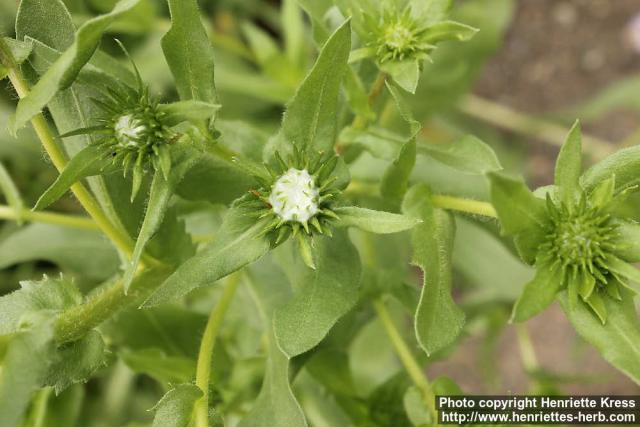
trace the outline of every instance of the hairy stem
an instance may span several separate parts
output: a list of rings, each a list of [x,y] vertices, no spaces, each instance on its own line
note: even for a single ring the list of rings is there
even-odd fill
[[[34,222],[41,222],[88,230],[99,230],[97,224],[89,218],[75,215],[67,215],[49,212],[36,212],[25,209],[18,211],[9,206],[0,205],[0,219],[13,220],[24,220]]]
[[[114,244],[118,248],[129,257],[132,253],[134,244],[130,237],[122,230],[113,224],[102,210],[98,202],[82,183],[78,182],[71,186],[72,191],[80,203],[102,231]],[[31,123],[37,135],[56,169],[60,172],[66,167],[67,161],[65,154],[56,141],[43,115],[39,113],[31,119]],[[29,87],[14,59],[11,52],[4,42],[0,38],[0,55],[8,69],[8,76],[10,81],[20,98],[24,98],[29,93]]]
[[[437,425],[437,411],[435,405],[435,397],[429,381],[424,370],[415,359],[411,351],[396,327],[384,303],[380,300],[374,300],[373,306],[379,319],[381,321],[398,357],[399,357],[409,376],[415,385],[420,391],[424,399],[426,405],[434,421],[434,425]]]
[[[497,213],[491,203],[445,195],[433,195],[431,198],[433,204],[438,207],[445,209],[480,215],[493,218],[497,218]]]
[[[538,138],[547,143],[558,147],[563,144],[568,131],[565,127],[542,119],[531,117],[494,102],[473,95],[469,95],[458,104],[458,109],[464,113],[475,118],[517,133]],[[602,158],[612,153],[615,147],[610,142],[583,133],[582,138],[584,148],[597,158]]]
[[[526,327],[524,324],[515,324],[518,341],[522,362],[525,369],[528,373],[536,371],[539,366],[536,354],[530,336]]]
[[[237,272],[228,277],[220,300],[211,312],[202,339],[197,362],[196,377],[196,384],[204,394],[194,405],[196,427],[209,427],[209,398],[208,394],[211,371],[211,362],[216,339],[219,333],[223,319],[235,294],[240,279],[241,273]]]

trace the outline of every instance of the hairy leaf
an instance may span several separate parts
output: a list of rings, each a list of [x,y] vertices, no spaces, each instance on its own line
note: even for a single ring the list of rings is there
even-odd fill
[[[452,277],[452,254],[455,226],[452,216],[444,210],[434,208],[430,203],[430,192],[426,186],[420,185],[414,187],[408,192],[404,202],[403,211],[424,222],[414,228],[411,239],[413,250],[412,262],[423,270],[424,278],[424,283],[420,299],[415,315],[415,329],[418,342],[427,354],[435,352],[452,343],[461,331],[464,323],[464,314],[460,308],[456,306],[451,295]]]
[[[580,194],[579,181],[582,170],[582,163],[581,159],[582,155],[581,130],[580,124],[577,120],[569,132],[569,133],[561,149],[556,162],[555,173],[555,186],[558,188],[560,200],[571,205]]]
[[[536,198],[526,186],[523,181],[519,180],[497,173],[490,173],[489,177],[491,185],[491,199],[500,220],[503,229],[506,234],[511,235],[519,233],[531,228],[540,228],[544,225],[546,220],[544,204],[542,200]]]
[[[538,314],[548,307],[554,300],[563,283],[563,274],[562,270],[543,263],[536,263],[537,270],[535,277],[526,285],[521,295],[513,307],[512,320],[518,322],[523,322]]]
[[[197,0],[169,0],[172,26],[162,39],[162,48],[165,56],[175,80],[181,99],[186,100],[191,99],[216,104],[217,97],[214,79],[214,58],[212,45],[202,25]]]
[[[301,147],[318,151],[331,152],[336,139],[337,125],[337,103],[340,86],[345,69],[351,45],[350,25],[348,21],[338,28],[324,45],[314,66],[287,106],[280,133],[277,138],[274,149],[287,152],[290,144],[295,144]]]
[[[152,427],[187,427],[191,421],[194,404],[203,394],[201,390],[195,385],[187,383],[188,384],[180,384],[166,393],[154,408],[155,414]]]
[[[161,285],[154,292],[144,304],[146,306],[156,305],[184,295],[198,287],[209,285],[258,259],[271,249],[271,241],[263,232],[265,225],[265,221],[255,222],[249,215],[241,200],[229,209],[220,230],[220,235],[215,238],[214,242],[202,251],[184,263]]]
[[[619,191],[628,187],[640,184],[640,146],[635,146],[620,150],[595,164],[586,171],[581,178],[581,182],[585,191],[590,192],[601,182],[615,175],[616,190]]]
[[[14,122],[10,125],[14,133],[25,125],[27,121],[42,110],[58,91],[68,88],[76,78],[83,66],[91,59],[99,44],[102,35],[109,25],[136,6],[139,0],[121,0],[110,13],[90,19],[79,28],[74,42],[46,72],[26,96],[19,101]]]
[[[409,230],[421,222],[421,220],[404,215],[356,207],[340,207],[334,210],[339,215],[340,219],[339,225],[344,226],[353,226],[369,232],[381,234],[394,233]]]
[[[427,155],[444,164],[465,173],[477,174],[481,174],[502,169],[499,161],[494,151],[489,146],[479,139],[471,135],[467,135],[462,138],[452,143],[446,144],[421,144],[418,148],[420,154]]]
[[[360,283],[361,268],[359,256],[355,248],[344,231],[337,231],[332,238],[323,236],[314,241],[316,270],[307,269],[305,274],[299,279],[301,283],[296,283],[297,292],[287,304],[276,310],[274,317],[274,330],[278,345],[287,356],[291,357],[304,353],[317,345],[340,318],[346,314],[357,302]]]
[[[44,209],[56,201],[66,193],[73,184],[87,177],[97,175],[101,173],[107,168],[111,161],[108,157],[104,156],[97,145],[88,145],[73,157],[51,186],[42,194],[34,206],[34,210],[40,210]]]
[[[640,366],[637,362],[640,358],[640,327],[632,296],[626,291],[622,301],[615,301],[610,298],[602,298],[608,314],[606,324],[603,325],[584,303],[570,304],[567,292],[561,292],[560,301],[567,316],[580,336],[597,348],[605,359],[635,382],[640,385]]]

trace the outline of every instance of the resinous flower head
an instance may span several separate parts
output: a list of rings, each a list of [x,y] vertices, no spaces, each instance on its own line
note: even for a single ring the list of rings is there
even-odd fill
[[[134,89],[122,84],[104,89],[104,97],[100,99],[92,99],[100,111],[100,115],[94,120],[98,125],[74,131],[66,135],[89,134],[94,135],[94,142],[99,148],[101,155],[110,158],[113,166],[122,169],[125,176],[133,170],[133,178],[131,199],[135,198],[140,187],[145,170],[151,167],[156,170],[161,170],[167,179],[171,165],[169,146],[177,136],[170,128],[162,123],[166,113],[158,110],[158,105],[149,95],[147,87],[138,78],[138,87]]]
[[[313,234],[332,234],[331,229],[338,216],[333,210],[335,200],[341,191],[335,186],[337,177],[333,174],[338,164],[338,157],[333,154],[313,153],[304,152],[294,146],[292,155],[285,159],[276,151],[274,165],[255,166],[247,169],[260,183],[261,187],[250,191],[254,198],[248,203],[259,219],[268,218],[263,233],[274,233],[276,244],[282,242],[292,235],[297,238],[305,262],[313,267],[310,248],[313,244]]]
[[[428,52],[436,47],[424,40],[424,35],[427,28],[419,22],[412,16],[410,7],[406,7],[402,11],[390,9],[386,10],[378,17],[366,16],[368,33],[366,45],[375,49],[377,61],[382,64],[388,61],[402,61],[406,59],[415,59],[422,60],[428,58]]]

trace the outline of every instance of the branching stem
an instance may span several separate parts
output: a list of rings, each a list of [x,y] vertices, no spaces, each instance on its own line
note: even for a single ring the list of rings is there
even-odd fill
[[[211,362],[216,339],[219,333],[223,319],[235,294],[242,273],[237,272],[228,277],[225,283],[224,289],[220,300],[212,310],[205,329],[202,339],[197,362],[196,377],[196,384],[204,394],[194,405],[196,427],[209,427],[209,398],[208,394],[209,388],[209,381],[211,373]]]
[[[35,212],[27,209],[23,209],[18,212],[10,206],[0,205],[0,219],[11,220],[16,220],[20,219],[28,221],[46,223],[66,226],[74,228],[89,230],[99,230],[98,226],[90,218],[86,217],[48,212]]]

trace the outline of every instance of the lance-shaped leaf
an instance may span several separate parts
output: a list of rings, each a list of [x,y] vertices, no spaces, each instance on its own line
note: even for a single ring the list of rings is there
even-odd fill
[[[595,164],[586,171],[581,178],[582,186],[588,194],[603,181],[615,174],[616,191],[640,184],[640,146],[633,146],[616,152]]]
[[[444,164],[462,172],[472,174],[482,174],[503,169],[493,149],[481,140],[471,135],[467,135],[452,143],[444,144],[421,144],[418,149],[419,154],[428,156]]]
[[[163,221],[173,191],[182,180],[185,175],[200,159],[200,152],[188,146],[172,146],[170,150],[171,172],[168,180],[162,170],[156,170],[151,185],[147,206],[142,224],[140,228],[132,256],[123,278],[125,292],[127,292],[144,251],[148,243],[160,227]]]
[[[307,269],[296,285],[296,294],[286,305],[276,310],[274,320],[274,329],[278,345],[287,356],[291,357],[304,353],[317,345],[326,335],[336,322],[350,310],[357,303],[361,273],[361,265],[358,252],[350,241],[345,231],[338,230],[333,237],[319,236],[315,242],[316,270]]]
[[[334,209],[335,213],[341,218],[337,225],[342,226],[353,226],[369,232],[380,234],[386,234],[399,232],[411,229],[422,221],[418,219],[404,215],[356,207],[340,207]]]
[[[274,426],[307,427],[307,422],[290,386],[290,362],[277,345],[272,322],[274,310],[283,305],[290,296],[290,291],[287,278],[267,256],[249,268],[249,283],[265,328],[265,336],[268,341],[266,347],[267,354],[266,371],[261,390],[251,410],[240,422],[239,427],[270,427]]]
[[[214,62],[213,47],[202,24],[197,2],[196,0],[168,0],[172,25],[162,40],[162,48],[168,64],[174,77],[180,98],[184,100],[192,99],[216,104],[217,98],[214,77]]]
[[[388,61],[380,65],[380,69],[391,76],[395,82],[404,90],[413,94],[416,92],[417,87],[420,76],[420,61],[413,59],[407,59],[402,61]]]
[[[180,384],[165,394],[154,408],[155,414],[152,427],[186,427],[191,423],[194,404],[203,394],[201,390],[196,386],[192,384]]]
[[[556,161],[555,172],[555,184],[558,189],[560,200],[568,204],[573,204],[575,199],[579,196],[580,192],[579,181],[582,170],[581,130],[579,121],[576,121],[570,131],[560,151]]]
[[[423,270],[424,283],[415,316],[415,331],[419,344],[428,355],[452,343],[461,331],[464,323],[464,313],[455,303],[451,295],[452,277],[452,254],[455,226],[452,216],[448,212],[433,207],[430,202],[431,193],[425,185],[416,185],[408,192],[403,205],[403,211],[423,221],[413,229],[411,241],[413,251],[412,262]]]
[[[194,122],[206,120],[213,118],[218,110],[220,109],[220,105],[196,100],[187,100],[166,104],[160,104],[157,108],[158,112],[164,114],[162,121],[164,125],[173,126],[188,121]]]
[[[255,217],[250,215],[256,211],[242,205],[244,198],[238,200],[227,212],[220,228],[220,233],[208,247],[185,262],[163,283],[156,290],[145,302],[143,306],[153,306],[182,296],[198,287],[209,285],[258,259],[268,252],[272,246],[271,238],[263,233],[267,224],[265,220],[255,221]]]
[[[11,129],[14,133],[36,114],[40,112],[59,91],[68,88],[73,82],[82,68],[91,58],[98,47],[102,34],[112,23],[138,4],[139,0],[121,0],[110,13],[93,18],[86,22],[78,29],[75,40],[71,46],[62,54],[33,87],[29,94],[19,101],[16,111],[15,119],[11,125]]]
[[[398,209],[408,188],[409,179],[415,165],[416,160],[417,148],[416,137],[422,126],[414,117],[410,107],[405,100],[399,90],[387,82],[386,85],[393,97],[400,114],[410,127],[410,137],[401,147],[397,156],[388,167],[385,171],[380,186],[381,195],[387,199]]]
[[[546,309],[554,300],[563,283],[563,271],[558,268],[552,267],[549,263],[537,262],[536,265],[537,270],[535,276],[525,287],[519,298],[515,303],[511,317],[512,321],[521,322],[525,321]]]
[[[427,43],[435,44],[444,41],[454,40],[463,41],[468,41],[479,31],[478,29],[455,21],[441,21],[429,27],[425,30],[424,38]]]
[[[522,180],[518,180],[498,173],[490,173],[489,176],[491,187],[491,200],[496,210],[504,232],[509,235],[513,235],[524,231],[528,229],[542,228],[546,221],[546,213],[543,201],[535,197]]]
[[[337,125],[337,110],[338,96],[351,45],[351,34],[349,20],[333,33],[324,45],[316,62],[310,72],[306,77],[287,107],[280,132],[276,139],[273,149],[288,154],[290,144],[294,143],[301,147],[326,152],[331,152],[336,139]]]
[[[34,210],[40,210],[44,209],[56,201],[66,193],[73,184],[85,178],[103,173],[109,168],[111,161],[100,148],[98,145],[88,145],[71,159],[64,169],[49,188],[42,194],[34,206]]]
[[[636,383],[640,384],[640,339],[640,327],[631,292],[625,291],[621,301],[615,301],[608,297],[601,298],[608,315],[605,325],[594,315],[586,304],[570,304],[567,292],[560,293],[559,298],[563,309],[579,335],[597,349],[608,362],[621,371]]]

